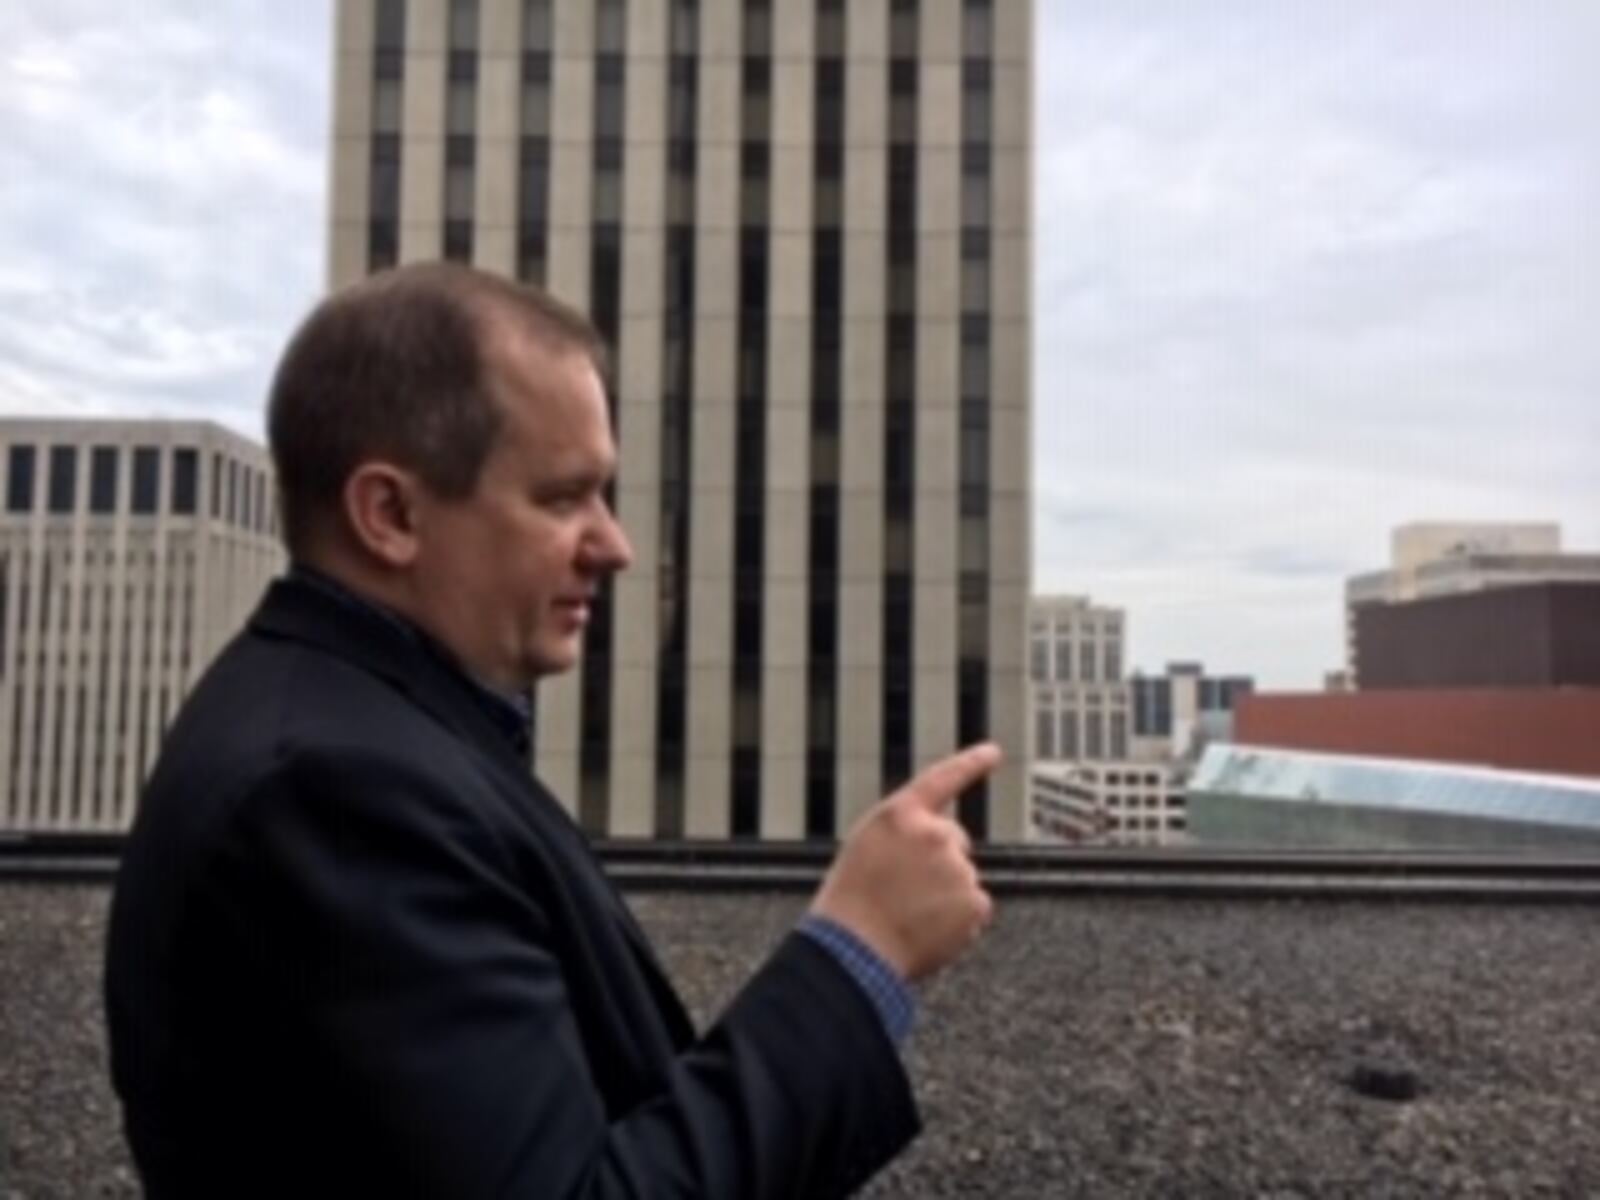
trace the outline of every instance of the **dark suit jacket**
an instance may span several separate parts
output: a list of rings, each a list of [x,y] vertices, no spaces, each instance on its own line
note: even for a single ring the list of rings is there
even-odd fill
[[[815,1197],[851,1192],[916,1134],[917,1118],[900,1060],[867,997],[827,953],[800,934],[786,938],[714,1025],[699,1038],[640,931],[568,817],[532,777],[465,678],[401,630],[294,579],[274,583],[251,623],[212,666],[173,727],[141,806],[119,875],[110,925],[106,985],[113,1072],[133,1153],[152,1199],[270,1197]]]

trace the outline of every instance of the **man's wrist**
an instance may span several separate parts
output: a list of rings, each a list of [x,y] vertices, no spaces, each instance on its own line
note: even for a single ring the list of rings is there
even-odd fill
[[[903,1042],[911,1030],[915,1014],[915,997],[907,980],[890,962],[846,926],[830,918],[811,911],[799,922],[798,931],[821,945],[859,986],[876,1011],[888,1036],[897,1045]]]

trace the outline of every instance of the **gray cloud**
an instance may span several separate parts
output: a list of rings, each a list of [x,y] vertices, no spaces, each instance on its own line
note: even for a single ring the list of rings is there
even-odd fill
[[[1040,143],[1036,358],[1036,582],[1127,606],[1137,661],[1203,656],[1219,668],[1255,670],[1271,684],[1309,686],[1342,656],[1341,577],[1382,562],[1390,525],[1417,518],[1559,518],[1574,544],[1600,546],[1600,490],[1592,464],[1600,444],[1600,340],[1592,335],[1600,294],[1600,140],[1593,135],[1600,99],[1586,55],[1600,40],[1600,10],[1578,0],[1511,9],[1491,3],[1288,5],[1242,0],[1224,6],[1097,2],[1041,5]]]
[[[0,152],[0,359],[0,411],[206,415],[258,434],[261,395],[274,350],[321,283],[329,18],[321,4],[236,0],[124,6],[86,0],[23,1],[0,16],[0,116],[9,134]]]
[[[1419,0],[1287,5],[1275,0],[1039,0],[1036,394],[1036,583],[1129,607],[1137,662],[1196,656],[1279,683],[1310,684],[1340,657],[1342,575],[1378,564],[1393,523],[1426,516],[1560,518],[1572,543],[1600,548],[1594,457],[1600,445],[1600,222],[1600,82],[1589,61],[1600,40],[1600,8],[1590,0]],[[273,354],[321,285],[331,17],[323,0],[168,0],[132,6],[101,0],[11,0],[0,13],[0,412],[204,413],[254,433]]]

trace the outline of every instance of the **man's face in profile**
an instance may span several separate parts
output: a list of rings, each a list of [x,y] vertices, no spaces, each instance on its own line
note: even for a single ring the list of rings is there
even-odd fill
[[[497,330],[487,350],[492,392],[502,411],[502,427],[471,494],[456,501],[429,496],[421,512],[415,576],[430,626],[480,679],[499,688],[522,688],[544,675],[569,669],[578,662],[592,602],[604,577],[629,565],[632,549],[606,503],[605,490],[615,471],[616,453],[603,386],[592,361],[582,352],[554,350],[512,332]]]

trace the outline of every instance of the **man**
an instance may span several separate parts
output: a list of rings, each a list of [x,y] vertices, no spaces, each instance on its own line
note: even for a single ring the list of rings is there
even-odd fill
[[[631,549],[603,498],[615,465],[596,338],[583,320],[548,297],[464,268],[431,263],[380,274],[324,301],[292,340],[273,383],[268,422],[292,567],[200,683],[171,731],[130,837],[114,899],[106,968],[112,1068],[134,1156],[152,1200],[180,1197],[821,1197],[851,1192],[916,1134],[916,1111],[896,1049],[910,1009],[906,985],[959,957],[991,915],[949,802],[996,764],[996,749],[981,746],[937,765],[865,816],[846,841],[807,914],[705,1034],[697,1036],[639,930],[564,811],[527,771],[527,694],[536,679],[577,664],[590,604],[604,577],[627,566]]]

